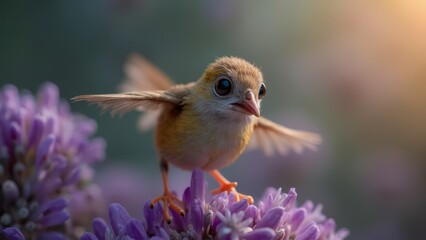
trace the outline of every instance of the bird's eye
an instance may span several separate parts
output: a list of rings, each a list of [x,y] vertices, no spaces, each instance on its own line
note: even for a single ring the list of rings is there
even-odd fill
[[[230,79],[225,76],[220,76],[216,81],[214,91],[215,89],[215,93],[219,96],[225,96],[231,92],[232,90],[232,84],[230,80]]]
[[[258,98],[261,99],[266,93],[266,87],[264,83],[262,83],[259,89]]]

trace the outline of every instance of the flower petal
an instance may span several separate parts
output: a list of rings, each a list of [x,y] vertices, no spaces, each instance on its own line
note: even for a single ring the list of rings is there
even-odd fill
[[[284,208],[280,207],[275,207],[266,212],[262,219],[259,220],[255,227],[255,229],[263,228],[264,227],[268,227],[274,229],[276,229],[280,223],[282,219],[284,212]]]
[[[252,205],[250,205],[245,209],[244,214],[244,220],[250,218],[252,219],[253,223],[257,222],[257,221],[259,217],[259,210],[256,206]]]
[[[37,150],[36,159],[36,165],[37,169],[41,169],[42,165],[47,160],[48,156],[51,152],[53,150],[53,146],[55,141],[55,135],[51,134],[46,138],[45,138],[39,146]]]
[[[293,214],[293,215],[290,220],[290,223],[294,232],[295,231],[298,229],[305,218],[306,214],[307,214],[306,209],[302,208],[298,208]]]
[[[172,220],[173,228],[173,229],[177,231],[178,232],[185,231],[187,227],[188,221],[187,222],[188,217],[188,213],[186,212],[184,217],[183,217],[177,212],[173,210],[171,210],[170,213],[172,217],[173,221]]]
[[[237,213],[241,211],[243,211],[249,206],[248,201],[247,199],[243,199],[229,206],[229,209],[231,213]]]
[[[295,188],[291,188],[288,193],[287,196],[284,200],[282,206],[287,209],[289,209],[293,207],[295,203],[297,198],[297,194],[295,190]]]
[[[121,205],[117,203],[113,203],[110,205],[109,212],[109,216],[111,224],[112,229],[116,235],[120,235],[124,230],[125,232],[127,222],[131,219],[126,209]]]
[[[316,225],[312,223],[307,227],[300,233],[296,236],[295,240],[316,240],[318,239],[320,235],[320,231],[317,225]]]
[[[205,200],[205,193],[206,183],[204,179],[204,175],[201,169],[197,168],[195,169],[194,169],[192,173],[190,186],[191,200],[198,199],[202,202],[206,201]]]
[[[105,220],[101,218],[98,217],[93,220],[92,225],[93,231],[97,238],[101,239],[101,240],[105,239],[105,236],[108,226]]]
[[[19,142],[21,139],[21,128],[17,122],[12,122],[10,125],[10,135],[12,142]]]
[[[199,199],[195,199],[193,204],[191,205],[190,214],[190,222],[198,236],[201,237],[202,235],[202,228],[204,224],[203,222],[204,218],[204,215],[201,201]]]
[[[28,142],[27,144],[27,148],[29,149],[35,146],[37,146],[40,140],[43,135],[44,127],[44,123],[41,116],[40,115],[36,115],[33,120]]]
[[[80,240],[99,240],[94,234],[90,233],[84,233],[80,238]]]
[[[143,239],[148,239],[148,237],[145,229],[141,221],[140,221],[136,219],[131,219],[126,225],[126,231],[128,236],[136,240]]]
[[[7,103],[7,107],[13,109],[19,107],[20,104],[19,93],[18,89],[13,85],[11,84],[7,84],[3,86],[0,93],[3,93],[0,95],[1,99],[0,98],[1,102],[3,102]]]
[[[21,231],[17,228],[13,227],[10,227],[3,229],[3,232],[6,236],[8,240],[25,240],[24,236]]]
[[[68,201],[63,197],[59,197],[59,198],[54,199],[46,202],[38,208],[37,212],[35,213],[35,217],[36,216],[45,212],[48,210],[51,212],[54,211],[58,211],[62,210],[68,205]]]
[[[145,202],[143,212],[144,210],[144,215],[146,223],[147,229],[148,234],[153,234],[154,230],[153,226],[154,220],[154,213],[153,208],[152,210],[150,206],[151,204],[151,200],[149,200]]]
[[[42,217],[39,222],[40,223],[45,227],[45,228],[62,224],[69,218],[69,214],[63,211],[57,211],[55,212],[54,212]]]
[[[66,177],[63,183],[65,185],[69,185],[74,183],[80,179],[80,172],[81,174],[80,168],[76,167],[77,168],[72,169]]]
[[[255,240],[260,239],[264,240],[273,239],[276,235],[274,231],[270,228],[266,227],[267,228],[262,228],[256,229],[253,231],[244,234],[243,238],[249,240]]]
[[[334,232],[336,225],[334,220],[332,219],[328,219],[320,226],[319,226],[321,229],[321,236],[326,237],[324,236],[328,236],[330,233]]]
[[[48,82],[44,84],[43,84],[40,90],[39,91],[39,96],[41,107],[52,109],[53,109],[58,105],[59,99],[59,90],[57,86],[52,83]]]
[[[191,195],[191,191],[190,187],[187,187],[184,191],[183,193],[182,200],[184,204],[188,207],[191,206],[192,202]]]
[[[170,239],[169,235],[164,228],[163,228],[156,224],[154,227],[154,229],[156,236],[162,237],[160,238],[164,240],[168,240]]]

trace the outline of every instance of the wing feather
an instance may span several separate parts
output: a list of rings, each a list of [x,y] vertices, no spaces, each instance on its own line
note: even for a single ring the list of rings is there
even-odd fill
[[[157,110],[165,105],[171,105],[178,106],[182,103],[181,99],[172,93],[167,91],[141,91],[139,92],[132,92],[113,94],[85,95],[77,96],[71,99],[73,101],[85,101],[101,106],[102,110],[106,111],[110,110],[112,115],[119,114],[121,115],[132,110],[136,109],[145,111],[148,110]]]
[[[173,87],[173,81],[162,71],[149,61],[143,57],[137,54],[132,54],[124,66],[124,71],[126,76],[123,82],[120,86],[120,90],[125,92],[128,91],[148,91],[167,90]],[[143,131],[147,130],[155,126],[161,111],[160,109],[154,110],[150,109],[150,110],[140,115],[138,122],[138,128]],[[143,108],[137,110],[143,111]]]
[[[290,149],[295,151],[298,153],[302,152],[306,148],[315,150],[317,146],[321,141],[321,137],[317,134],[309,132],[296,130],[285,127],[271,121],[265,118],[259,117],[255,125],[254,131],[249,143],[248,148],[259,148],[268,156],[277,153],[283,155],[287,154]]]
[[[120,87],[122,91],[144,91],[163,90],[167,90],[173,86],[174,84],[166,74],[149,61],[143,57],[137,54],[132,54],[124,66],[124,70],[126,77]]]

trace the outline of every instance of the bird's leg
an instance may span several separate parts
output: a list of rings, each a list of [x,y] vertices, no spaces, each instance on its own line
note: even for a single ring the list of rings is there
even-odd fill
[[[226,179],[218,170],[211,170],[213,171],[209,171],[209,174],[217,181],[220,186],[216,189],[212,191],[212,194],[217,194],[225,191],[229,193],[232,192],[235,194],[236,201],[238,201],[243,198],[245,198],[248,200],[249,204],[253,204],[254,200],[253,199],[250,195],[245,195],[240,193],[236,191],[237,182],[231,182]]]
[[[185,214],[183,209],[184,203],[180,200],[174,195],[170,192],[168,182],[168,164],[165,160],[161,160],[160,163],[161,172],[163,181],[164,189],[163,195],[151,200],[151,207],[152,209],[157,202],[162,201],[164,206],[163,210],[164,218],[169,224],[171,221],[169,210],[169,206],[170,207],[182,216]]]

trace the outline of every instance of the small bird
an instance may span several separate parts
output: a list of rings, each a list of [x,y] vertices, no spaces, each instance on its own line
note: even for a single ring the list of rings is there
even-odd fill
[[[235,193],[236,199],[247,198],[249,203],[253,203],[253,197],[236,192],[237,183],[228,181],[218,170],[230,165],[239,157],[250,141],[249,147],[260,147],[268,156],[276,152],[284,154],[290,149],[300,152],[305,148],[315,149],[321,139],[319,135],[309,132],[294,130],[280,125],[260,116],[260,104],[267,91],[261,71],[252,64],[238,57],[220,57],[208,66],[199,80],[191,83],[174,85],[169,77],[147,60],[138,55],[132,55],[125,66],[126,78],[122,86],[123,93],[112,94],[84,95],[73,97],[72,101],[87,101],[101,106],[103,110],[111,110],[111,114],[121,114],[133,110],[139,110],[147,112],[139,119],[139,129],[146,130],[155,125],[155,145],[158,153],[164,188],[164,193],[151,201],[152,206],[157,202],[162,201],[164,205],[164,218],[170,222],[170,214],[167,206],[183,215],[183,203],[170,192],[167,179],[169,163],[186,170],[192,170],[197,167],[209,173],[219,184],[219,188],[213,191],[214,194],[226,191]]]

